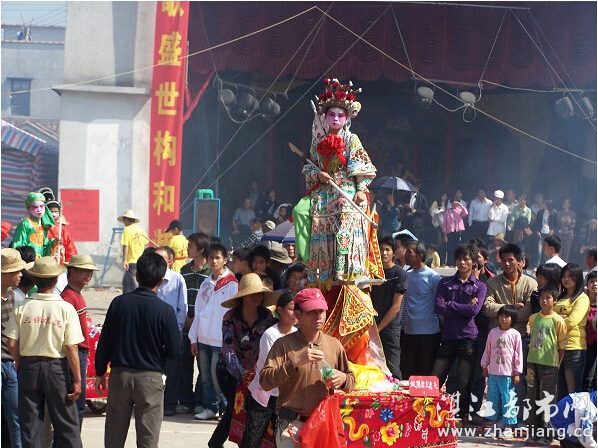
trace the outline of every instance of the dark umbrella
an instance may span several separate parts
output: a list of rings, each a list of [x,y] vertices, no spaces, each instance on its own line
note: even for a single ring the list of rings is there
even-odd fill
[[[413,192],[416,191],[415,187],[408,181],[398,177],[394,176],[381,176],[383,177],[376,178],[371,182],[370,187],[377,188],[384,188],[388,189]]]
[[[295,231],[293,223],[290,221],[285,221],[277,226],[272,230],[263,235],[262,241],[276,241],[282,243],[295,243]]]

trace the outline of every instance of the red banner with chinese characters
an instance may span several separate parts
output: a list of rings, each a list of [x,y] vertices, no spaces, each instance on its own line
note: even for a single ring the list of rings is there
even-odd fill
[[[161,246],[168,241],[164,231],[172,220],[179,219],[181,167],[182,149],[182,135],[184,112],[184,102],[189,6],[189,2],[179,1],[163,1],[157,3],[153,65],[150,136],[149,205],[149,234],[151,239]]]

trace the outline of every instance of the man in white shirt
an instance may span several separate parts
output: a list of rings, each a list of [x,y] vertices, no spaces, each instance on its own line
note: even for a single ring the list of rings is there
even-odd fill
[[[544,253],[547,258],[546,264],[551,263],[557,264],[562,268],[568,263],[562,259],[559,255],[560,250],[562,246],[561,240],[558,236],[554,235],[548,235],[544,240]]]
[[[485,240],[488,228],[488,215],[492,202],[492,201],[487,198],[483,189],[478,189],[477,198],[471,201],[469,208],[469,216],[468,220],[469,224],[469,239],[478,238]]]
[[[506,234],[506,223],[509,212],[508,208],[502,201],[504,197],[504,193],[501,189],[494,192],[494,202],[491,206],[488,215],[489,224],[487,234],[490,237],[496,236],[499,233]]]

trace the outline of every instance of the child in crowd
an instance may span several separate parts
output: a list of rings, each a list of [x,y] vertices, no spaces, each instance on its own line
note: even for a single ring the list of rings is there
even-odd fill
[[[556,399],[558,379],[558,369],[564,355],[566,332],[566,326],[563,318],[554,312],[553,308],[558,296],[558,291],[554,285],[547,285],[539,290],[539,301],[542,311],[531,315],[529,319],[530,339],[526,377],[527,392],[530,408],[527,422],[528,432],[527,443],[538,443],[550,445],[552,438],[547,431],[552,405],[556,404]],[[538,409],[540,401],[545,402],[549,396],[553,398],[547,403],[544,412]]]
[[[232,273],[226,268],[227,256],[227,250],[224,246],[218,244],[210,246],[208,250],[208,263],[213,273],[201,284],[195,303],[195,316],[188,335],[191,345],[191,354],[199,358],[203,395],[200,412],[196,413],[194,418],[200,420],[207,420],[214,419],[217,415],[218,411],[226,406],[226,400],[219,386],[216,376],[216,367],[222,344],[222,325],[223,317],[227,310],[220,304],[235,295],[238,291],[238,282]]]
[[[501,415],[505,426],[499,438],[514,439],[513,428],[517,421],[517,410],[513,403],[515,395],[515,385],[519,383],[523,368],[523,361],[522,342],[520,333],[511,327],[517,318],[517,308],[513,305],[505,305],[500,308],[497,315],[499,327],[493,328],[489,333],[481,363],[483,376],[488,378],[488,386],[485,417],[490,419],[493,425],[493,435],[498,436],[497,422]]]
[[[532,313],[537,313],[541,311],[541,308],[539,298],[539,290],[546,286],[551,286],[559,292],[560,290],[560,277],[561,267],[555,263],[547,263],[539,266],[536,270],[536,278],[538,285],[538,289],[532,293],[530,298],[532,310]]]
[[[597,345],[597,335],[595,322],[597,306],[597,271],[591,271],[586,278],[586,293],[590,300],[590,310],[587,317],[586,334],[587,352],[583,380],[583,391],[594,391],[597,389],[596,384],[596,367]]]
[[[440,267],[441,263],[440,262],[440,257],[437,251],[437,247],[434,243],[430,243],[428,247],[427,253],[427,257],[425,263],[428,267],[432,268],[436,268]]]

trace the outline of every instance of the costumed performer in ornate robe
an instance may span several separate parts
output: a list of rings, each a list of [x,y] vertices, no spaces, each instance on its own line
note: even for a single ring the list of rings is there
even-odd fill
[[[29,246],[33,247],[36,253],[36,258],[51,255],[54,244],[54,240],[48,238],[48,229],[56,224],[49,210],[45,206],[46,198],[42,193],[36,192],[30,192],[27,196],[25,202],[29,215],[22,220],[18,225],[15,231],[12,244],[14,248],[25,246]]]
[[[325,291],[330,289],[334,280],[349,282],[358,277],[366,274],[366,263],[368,256],[368,222],[338,191],[327,182],[331,179],[365,211],[367,206],[367,187],[375,176],[376,170],[357,135],[350,132],[351,119],[356,117],[361,107],[355,96],[356,91],[352,90],[351,84],[341,84],[335,79],[325,79],[325,92],[319,96],[316,115],[312,131],[312,141],[309,158],[317,167],[307,163],[303,169],[310,198],[311,235],[308,265],[308,283]]]

